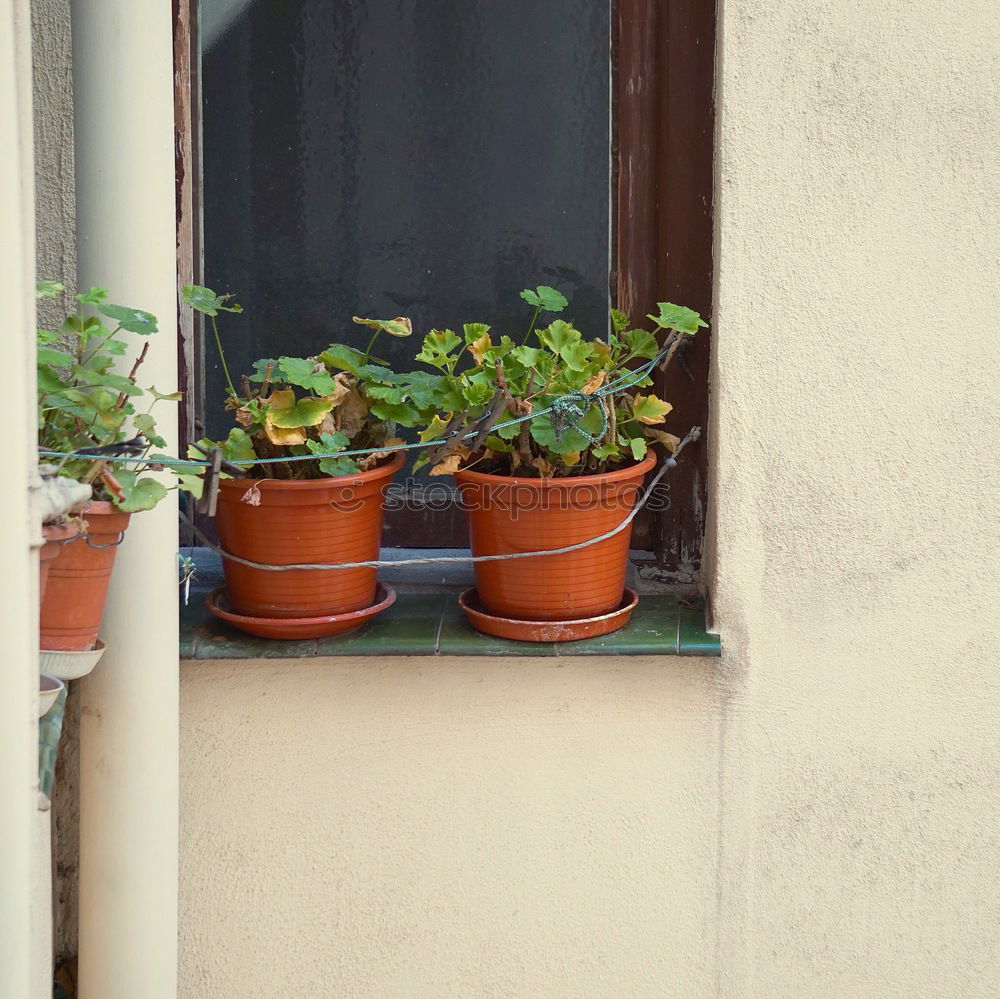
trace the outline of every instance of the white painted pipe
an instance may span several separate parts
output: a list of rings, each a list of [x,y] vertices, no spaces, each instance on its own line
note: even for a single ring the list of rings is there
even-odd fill
[[[176,999],[177,977],[178,722],[177,518],[175,493],[153,510],[135,515],[117,558],[101,635],[109,647],[98,668],[81,682],[79,991],[82,999]],[[176,314],[171,4],[158,0],[72,0],[78,275],[80,287],[98,284],[108,287],[114,301],[155,312],[160,323],[139,377],[142,384],[170,392],[176,385]],[[159,429],[171,453],[177,450],[176,416],[162,403],[157,408]]]
[[[0,199],[0,231],[3,235],[3,265],[0,269],[0,294],[10,335],[4,339],[4,363],[10,370],[4,386],[4,408],[9,417],[4,465],[4,528],[0,533],[0,624],[5,658],[0,673],[0,997],[36,997],[40,969],[32,966],[31,933],[51,911],[51,902],[41,914],[32,903],[32,890],[38,878],[34,840],[37,829],[37,621],[37,554],[31,546],[40,542],[40,525],[32,515],[31,489],[35,480],[34,196],[32,132],[30,22],[28,0],[15,0],[0,7]]]

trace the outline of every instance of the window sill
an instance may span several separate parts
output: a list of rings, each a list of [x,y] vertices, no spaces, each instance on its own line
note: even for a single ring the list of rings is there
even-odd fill
[[[608,636],[563,643],[522,643],[495,638],[474,631],[457,605],[457,595],[471,579],[471,567],[448,568],[448,583],[440,583],[441,566],[419,566],[384,572],[384,578],[398,590],[397,601],[376,619],[347,634],[323,639],[296,641],[275,641],[247,635],[212,617],[204,607],[204,598],[222,575],[212,555],[198,551],[198,587],[192,586],[189,604],[181,607],[180,653],[183,659],[301,658],[343,656],[497,656],[661,655],[717,657],[721,652],[719,636],[706,633],[703,601],[670,593],[641,592],[652,587],[640,586],[641,598],[629,624]],[[414,553],[400,551],[400,557]]]

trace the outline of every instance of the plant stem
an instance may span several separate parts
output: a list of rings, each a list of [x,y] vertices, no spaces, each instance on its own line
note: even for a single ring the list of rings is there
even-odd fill
[[[376,328],[373,333],[369,341],[364,354],[362,362],[363,365],[368,363],[370,352],[378,335],[381,331],[381,328]]]
[[[533,330],[541,309],[540,305],[535,308],[530,325],[524,338],[522,341],[522,345],[526,344]]]
[[[230,394],[234,398],[238,398],[237,394],[233,385],[225,359],[220,336],[218,330],[215,316],[210,316],[215,341],[226,384]]]

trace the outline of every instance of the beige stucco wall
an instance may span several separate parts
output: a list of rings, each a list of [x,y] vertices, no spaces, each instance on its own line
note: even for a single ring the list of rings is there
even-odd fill
[[[722,660],[481,660],[186,663],[182,667],[181,995],[185,998],[337,996],[924,997],[996,996],[998,726],[995,450],[1000,182],[996,154],[999,24],[993,0],[767,2],[724,0],[719,86],[718,291],[712,428],[715,616],[727,649]],[[37,112],[40,272],[72,274],[72,171],[64,2],[34,3],[37,74],[49,100]]]
[[[713,599],[726,650],[722,660],[243,663],[183,665],[182,996],[213,999],[237,987],[248,997],[341,996],[833,997],[988,997],[1000,992],[996,951],[1000,689],[997,668],[995,385],[998,357],[998,63],[1000,24],[994,3],[965,0],[782,3],[725,0],[719,80],[718,277],[713,415]]]
[[[602,661],[583,658],[196,662],[182,669],[181,997],[221,999],[236,990],[247,999],[296,999],[300,997],[647,996],[711,994],[715,937],[719,690],[713,661],[687,659]]]
[[[727,651],[724,667],[739,685],[725,717],[727,767],[722,776],[722,867],[727,871],[720,969],[729,995],[817,997],[987,997],[999,994],[998,922],[1000,679],[998,670],[997,373],[1000,356],[1000,159],[997,154],[1000,23],[993,0],[825,0],[807,3],[725,0],[720,87],[717,314],[712,425],[716,559],[711,584]]]

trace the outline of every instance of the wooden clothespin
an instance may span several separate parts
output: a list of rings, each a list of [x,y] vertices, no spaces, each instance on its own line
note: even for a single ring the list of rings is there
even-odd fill
[[[215,516],[218,498],[220,473],[224,462],[221,448],[214,447],[205,452],[202,448],[198,449],[207,455],[208,463],[204,473],[202,495],[196,505],[196,512],[211,516]]]

